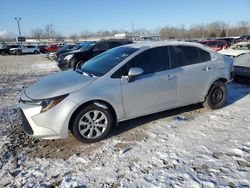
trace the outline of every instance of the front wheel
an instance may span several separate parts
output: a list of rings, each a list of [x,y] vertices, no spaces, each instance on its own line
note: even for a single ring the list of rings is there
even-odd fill
[[[18,50],[16,53],[16,55],[21,55],[22,53],[22,52]]]
[[[211,87],[207,95],[203,104],[204,107],[208,109],[218,109],[224,107],[226,102],[227,96],[227,88],[224,82],[218,81],[219,82],[215,82]]]
[[[36,50],[32,53],[36,54],[40,53]]]
[[[79,141],[87,143],[91,143],[96,142],[103,139],[105,137],[106,137],[111,129],[113,122],[113,117],[110,111],[106,105],[105,104],[101,104],[97,103],[100,105],[92,104],[87,106],[78,112],[74,118],[71,127],[71,131],[74,137],[78,139]]]

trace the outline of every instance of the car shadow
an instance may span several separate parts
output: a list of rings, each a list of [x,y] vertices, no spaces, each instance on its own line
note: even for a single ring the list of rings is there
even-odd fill
[[[130,120],[125,121],[120,123],[112,129],[111,134],[109,134],[108,138],[121,134],[129,130],[145,124],[159,119],[166,118],[179,115],[186,112],[189,112],[197,110],[201,110],[203,107],[201,103],[197,104],[195,104],[182,107],[157,113],[149,115],[144,116]],[[238,84],[236,83],[232,83],[228,85],[228,97],[227,99],[226,106],[229,106],[234,103],[240,100],[246,96],[250,93],[250,86]],[[204,111],[206,111],[205,108]]]
[[[122,134],[122,133],[130,130],[145,124],[159,119],[171,117],[187,112],[198,110],[203,108],[202,104],[200,102],[199,104],[195,104],[183,107],[177,108],[170,110],[165,111],[144,116],[129,120],[119,123],[118,124],[118,125],[114,127],[108,137],[108,138]]]
[[[228,97],[227,101],[226,106],[228,106],[240,100],[246,96],[250,93],[250,85],[245,84],[233,82],[234,83],[229,84],[228,87]]]

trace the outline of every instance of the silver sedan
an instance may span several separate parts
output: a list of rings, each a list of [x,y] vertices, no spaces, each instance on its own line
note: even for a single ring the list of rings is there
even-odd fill
[[[182,42],[171,42],[164,41],[160,42],[151,42],[127,45],[115,48],[99,55],[88,61],[80,67],[75,69],[53,74],[48,76],[24,90],[20,100],[20,107],[23,121],[22,126],[26,133],[33,137],[49,139],[64,138],[68,136],[69,129],[77,139],[83,142],[94,142],[103,139],[109,132],[113,126],[119,122],[145,115],[154,113],[191,104],[203,102],[204,106],[210,109],[217,109],[224,106],[227,96],[227,90],[226,85],[231,79],[233,60],[229,59],[224,59],[221,55],[202,45],[194,43]]]

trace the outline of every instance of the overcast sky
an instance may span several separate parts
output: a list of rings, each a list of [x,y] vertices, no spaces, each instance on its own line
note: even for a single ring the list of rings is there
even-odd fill
[[[163,0],[70,0],[1,0],[0,9],[0,33],[12,33],[17,35],[18,31],[16,22],[13,17],[21,17],[21,29],[23,34],[30,34],[31,29],[42,28],[47,24],[53,24],[54,28],[65,36],[74,33],[80,33],[85,30],[91,31],[121,29],[131,30],[133,24],[135,29],[141,28],[154,29],[168,25],[175,26],[185,25],[187,28],[193,24],[208,23],[214,21],[223,21],[232,25],[240,21],[250,21],[250,0]]]

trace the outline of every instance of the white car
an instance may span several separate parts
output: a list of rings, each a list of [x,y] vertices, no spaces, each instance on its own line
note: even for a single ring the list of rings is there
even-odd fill
[[[229,56],[234,57],[241,56],[239,55],[245,54],[250,52],[250,42],[240,42],[236,44],[231,46],[230,48],[219,50],[221,51],[218,51],[220,54]]]
[[[32,54],[36,54],[40,53],[40,50],[38,46],[32,45],[29,45],[25,46],[19,46],[18,48],[14,48],[10,49],[10,53],[18,55],[32,53]]]

